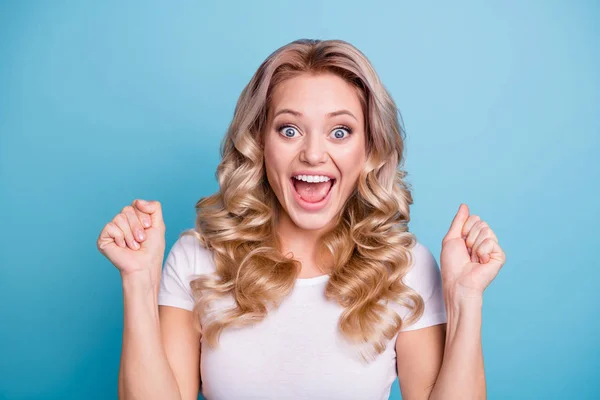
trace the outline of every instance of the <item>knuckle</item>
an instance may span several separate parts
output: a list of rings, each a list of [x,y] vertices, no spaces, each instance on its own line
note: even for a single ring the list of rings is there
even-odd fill
[[[114,227],[113,232],[114,232],[113,235],[115,237],[119,237],[119,238],[123,237],[123,232],[119,227],[114,224],[111,225]]]
[[[141,211],[137,211],[136,213],[138,217],[140,220],[141,222],[144,219],[148,219],[150,218],[149,214],[145,213]]]
[[[130,226],[127,217],[120,214],[121,216],[119,220],[119,223],[120,221],[122,227],[121,230],[122,231],[124,236],[127,237],[131,236],[130,235]]]
[[[140,222],[138,216],[139,215],[134,214],[133,217],[130,218],[130,226],[133,228],[137,228],[140,226]]]

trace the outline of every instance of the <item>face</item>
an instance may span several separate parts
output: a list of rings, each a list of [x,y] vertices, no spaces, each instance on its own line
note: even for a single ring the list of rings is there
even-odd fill
[[[327,227],[334,217],[341,209],[355,187],[360,172],[364,166],[366,155],[366,141],[364,129],[364,116],[356,89],[337,75],[327,73],[317,75],[303,74],[287,80],[278,85],[273,92],[264,140],[264,154],[267,179],[280,203],[280,219],[286,219],[302,230],[319,230]]]

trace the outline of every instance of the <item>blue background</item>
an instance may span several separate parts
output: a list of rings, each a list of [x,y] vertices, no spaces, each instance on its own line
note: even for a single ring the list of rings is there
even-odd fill
[[[219,158],[218,145],[230,121],[237,97],[260,63],[276,48],[298,38],[345,39],[360,48],[370,59],[399,106],[408,135],[406,168],[414,190],[411,229],[439,260],[440,243],[461,201],[491,225],[507,255],[507,262],[484,296],[483,346],[490,399],[591,399],[600,397],[599,265],[596,252],[600,250],[598,196],[600,176],[600,5],[591,1],[545,1],[363,2],[342,0],[290,2],[157,2],[3,1],[0,6],[0,255],[0,397],[10,399],[115,399],[122,330],[122,295],[118,272],[95,248],[101,227],[136,197],[162,201],[169,249],[181,231],[194,225],[194,202],[218,189],[214,175]],[[400,399],[397,382],[392,389],[392,399]]]

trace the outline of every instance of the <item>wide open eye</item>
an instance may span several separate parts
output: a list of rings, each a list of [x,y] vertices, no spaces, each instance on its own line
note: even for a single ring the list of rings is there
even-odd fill
[[[339,126],[341,127],[336,127],[332,132],[334,138],[338,140],[344,140],[348,138],[352,133],[352,129],[348,127],[344,126]],[[348,134],[344,136],[345,132],[346,133]]]
[[[283,136],[287,138],[292,138],[296,137],[294,134],[298,132],[296,128],[290,125],[283,125],[278,128],[278,132]]]

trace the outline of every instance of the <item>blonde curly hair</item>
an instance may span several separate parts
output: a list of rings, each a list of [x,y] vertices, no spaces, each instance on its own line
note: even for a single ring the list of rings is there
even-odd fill
[[[319,242],[320,267],[330,275],[324,295],[344,307],[338,323],[339,331],[348,342],[363,348],[360,352],[362,360],[369,362],[383,352],[387,344],[405,324],[412,324],[423,314],[424,302],[418,293],[402,282],[412,261],[411,249],[416,245],[416,237],[408,231],[409,205],[413,203],[410,187],[404,180],[406,173],[402,170],[405,133],[401,126],[397,107],[365,55],[346,41],[300,39],[277,49],[260,66],[239,97],[233,119],[221,144],[221,160],[216,173],[220,190],[211,196],[201,198],[196,205],[197,216],[195,229],[181,233],[194,235],[204,247],[212,251],[216,274],[195,277],[190,284],[195,300],[196,325],[209,345],[215,347],[223,328],[240,327],[259,322],[265,318],[270,307],[277,307],[293,288],[301,268],[300,261],[283,255],[275,228],[278,206],[277,199],[266,178],[262,146],[272,94],[275,87],[285,80],[303,73],[334,73],[355,87],[365,114],[366,161],[353,191],[338,214],[333,228],[323,235]],[[209,313],[212,302],[226,297],[234,299],[234,307],[215,313]],[[386,304],[390,300],[406,307],[412,314],[405,321]]]

